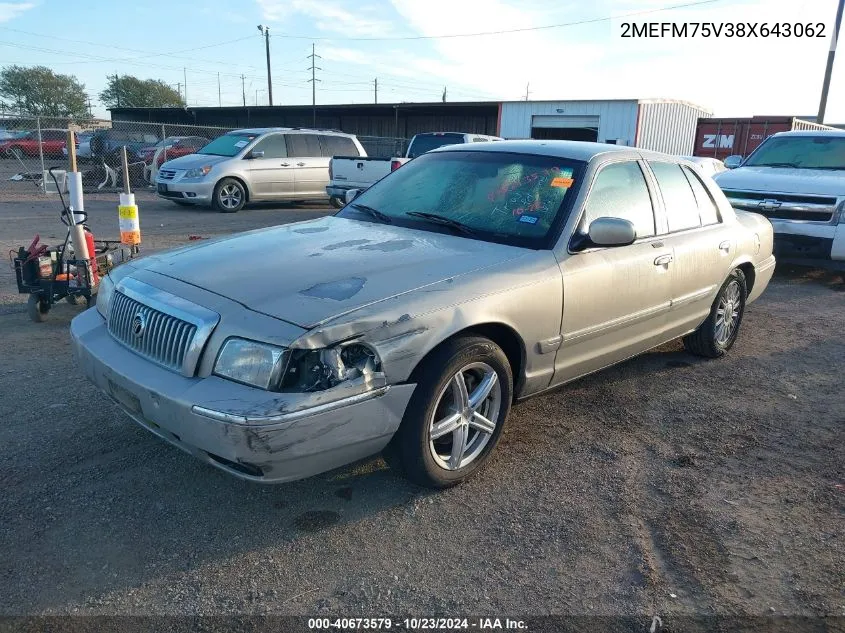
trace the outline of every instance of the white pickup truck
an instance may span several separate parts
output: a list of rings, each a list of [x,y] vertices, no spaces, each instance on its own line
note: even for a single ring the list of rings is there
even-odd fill
[[[345,192],[351,189],[364,190],[408,161],[431,150],[447,145],[478,142],[499,141],[504,139],[498,137],[479,134],[447,132],[417,134],[412,139],[404,157],[385,158],[348,156],[334,156],[330,162],[329,169],[329,184],[326,189],[333,206],[339,208],[345,205]]]
[[[730,156],[724,163],[730,170],[716,174],[714,178],[734,208],[756,212],[769,218],[773,226],[775,255],[779,262],[816,266],[845,271],[845,131],[808,130],[784,132],[772,135],[743,161],[741,156]]]

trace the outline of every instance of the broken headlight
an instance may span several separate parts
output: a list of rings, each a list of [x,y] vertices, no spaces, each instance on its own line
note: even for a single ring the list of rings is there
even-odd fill
[[[343,383],[355,384],[360,387],[359,391],[364,391],[382,386],[383,380],[381,362],[375,350],[362,343],[352,343],[344,345],[314,350],[291,350],[286,371],[282,381],[282,390],[308,392],[328,390]]]

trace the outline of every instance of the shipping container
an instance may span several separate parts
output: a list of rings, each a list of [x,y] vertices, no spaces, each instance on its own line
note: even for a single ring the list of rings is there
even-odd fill
[[[722,160],[732,155],[748,156],[754,150],[769,136],[776,133],[797,130],[819,130],[836,129],[831,127],[789,116],[756,116],[748,118],[702,118],[698,120],[695,141],[694,155],[715,158]]]

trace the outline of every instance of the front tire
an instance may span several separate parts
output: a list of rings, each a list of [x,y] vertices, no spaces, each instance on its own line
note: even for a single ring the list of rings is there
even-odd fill
[[[747,297],[747,285],[745,276],[742,270],[734,269],[720,289],[712,306],[709,316],[696,331],[686,336],[683,340],[686,350],[695,355],[708,358],[718,358],[724,355],[735,343],[743,316]]]
[[[461,483],[484,466],[498,442],[504,427],[511,405],[513,390],[512,370],[506,356],[500,347],[486,337],[462,336],[445,342],[431,354],[415,371],[417,386],[408,404],[402,423],[385,451],[385,458],[392,467],[403,472],[408,479],[420,485],[433,488],[445,488]]]
[[[243,208],[246,202],[246,192],[242,184],[237,180],[233,178],[223,178],[215,187],[213,197],[213,205],[216,210],[223,213],[233,213],[237,212]]]

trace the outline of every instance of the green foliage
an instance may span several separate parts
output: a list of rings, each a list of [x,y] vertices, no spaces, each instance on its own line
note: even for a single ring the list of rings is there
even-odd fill
[[[100,100],[107,108],[122,107],[184,107],[185,103],[179,93],[163,81],[150,79],[144,80],[128,75],[115,75],[109,77],[106,89],[100,93]]]
[[[42,116],[72,117],[83,118],[88,116],[87,102],[85,88],[74,76],[57,74],[45,66],[26,67],[14,65],[0,69],[0,96],[7,106],[19,111]]]

